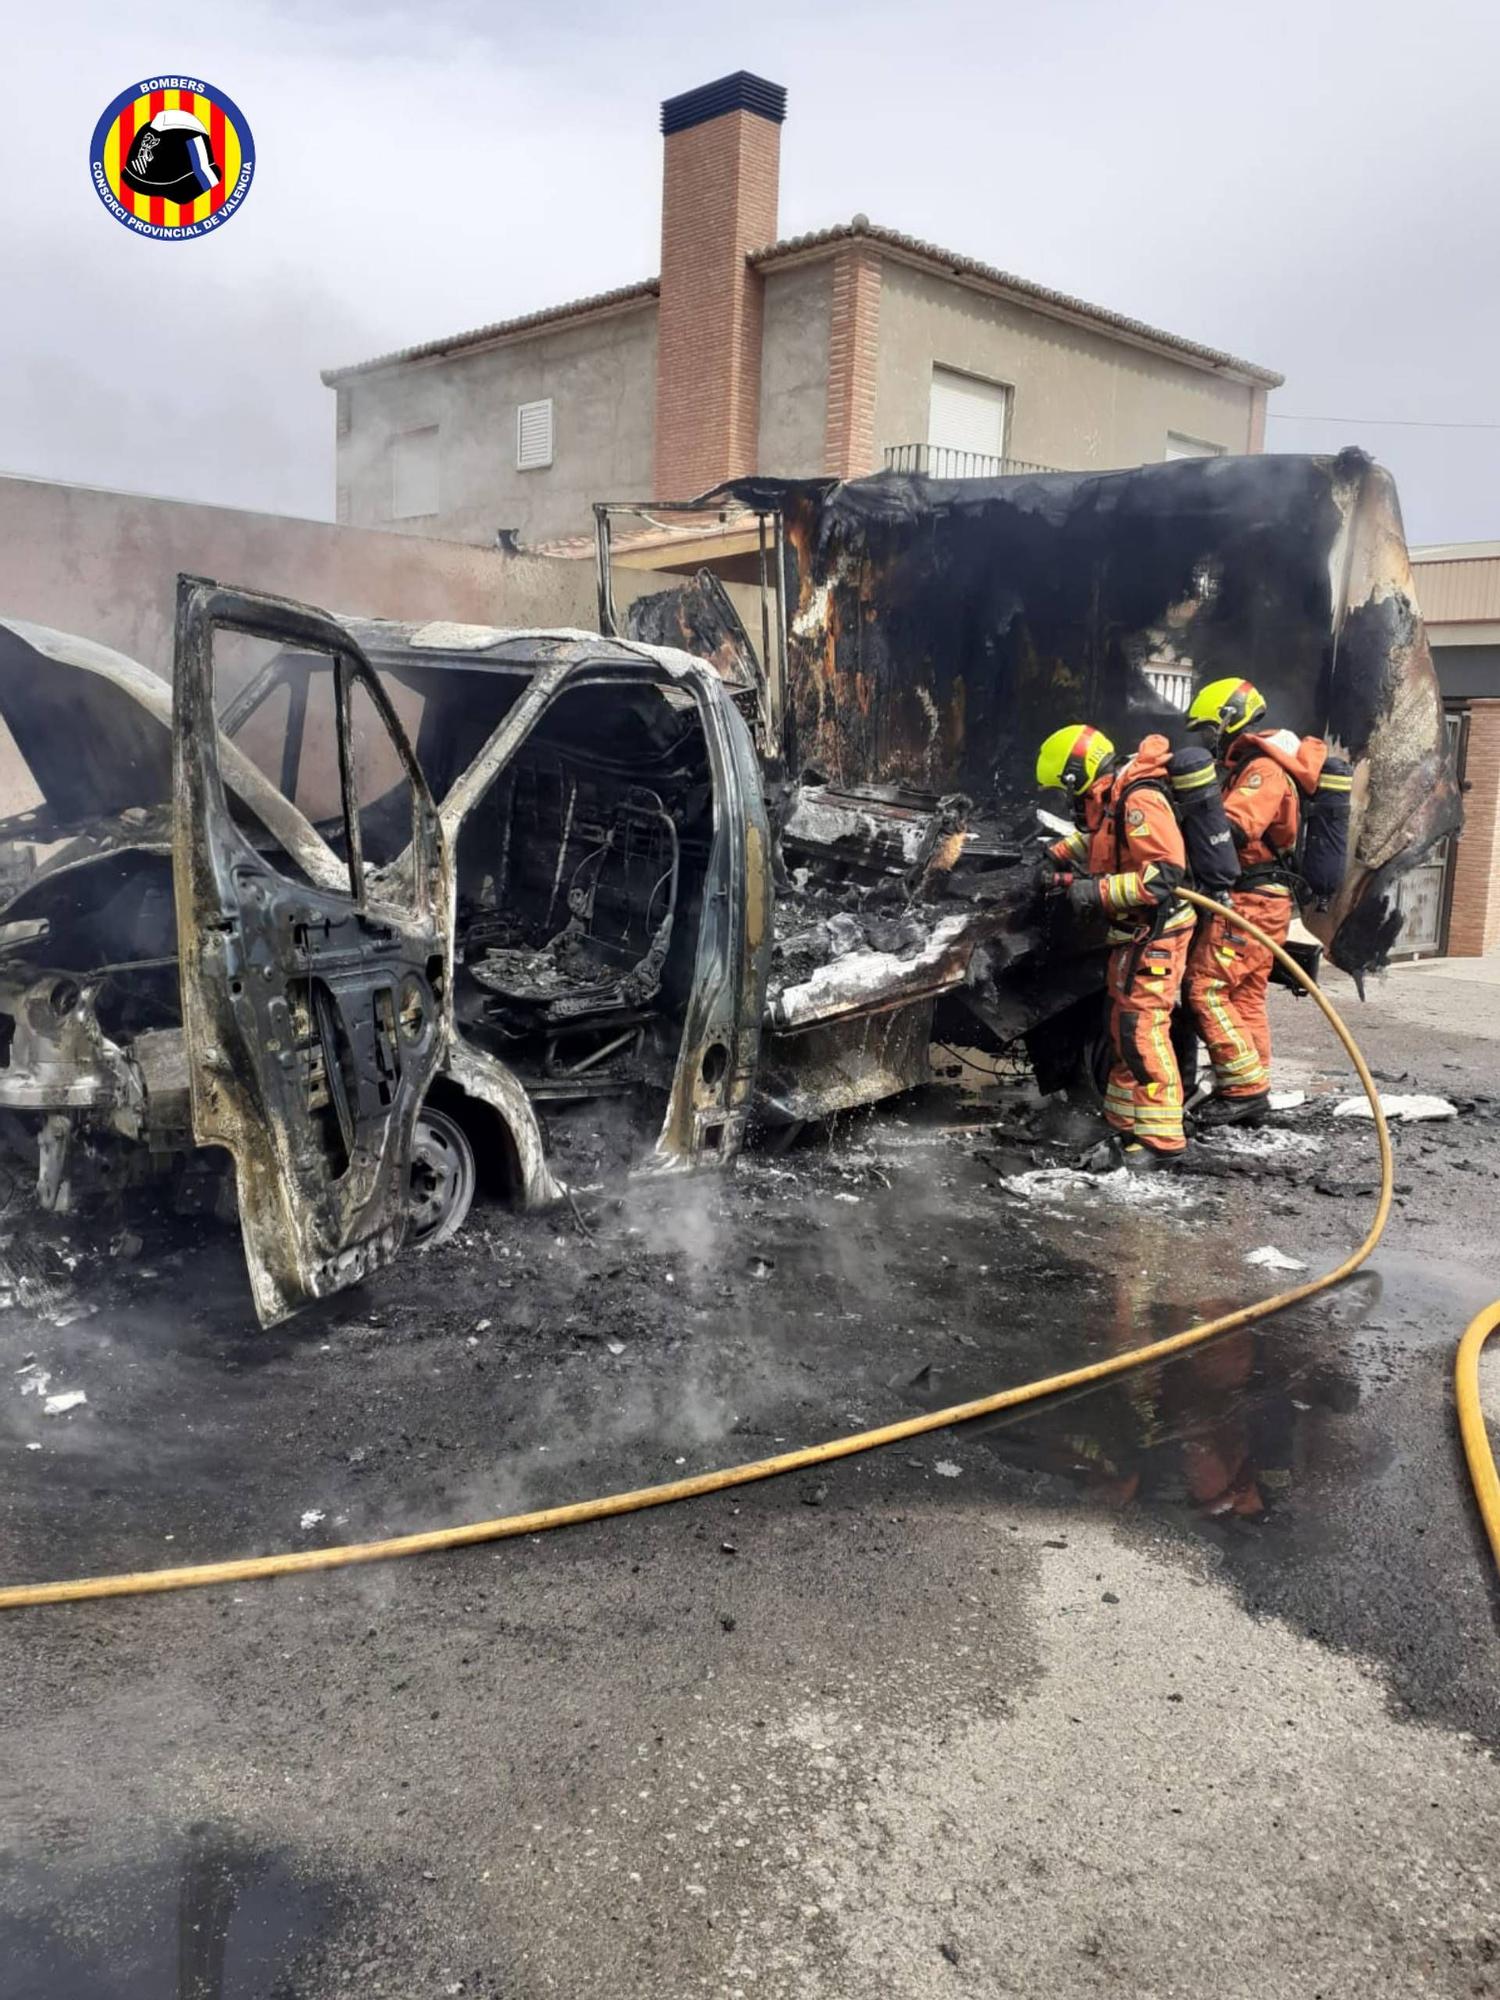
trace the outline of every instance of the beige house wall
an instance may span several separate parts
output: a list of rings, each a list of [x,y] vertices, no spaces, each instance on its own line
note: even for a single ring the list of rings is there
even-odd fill
[[[516,529],[525,543],[586,532],[595,498],[650,496],[653,483],[657,306],[652,299],[624,309],[481,349],[353,377],[339,387],[347,403],[347,433],[338,439],[339,516],[353,526],[384,528],[403,536],[434,536],[489,548],[498,529]],[[391,455],[396,436],[433,426],[438,428],[438,513],[400,520],[394,518]],[[551,467],[522,471],[516,468],[517,406],[546,398],[553,399],[554,455]]]
[[[823,471],[828,388],[833,264],[832,258],[781,272],[768,273],[765,280],[758,471],[771,476],[807,477]]]
[[[887,256],[884,260],[875,423],[878,461],[887,447],[926,441],[933,366],[955,369],[1013,386],[1008,457],[1067,470],[1109,469],[1163,460],[1170,432],[1241,453],[1253,448],[1256,392],[1248,385],[945,279]]]

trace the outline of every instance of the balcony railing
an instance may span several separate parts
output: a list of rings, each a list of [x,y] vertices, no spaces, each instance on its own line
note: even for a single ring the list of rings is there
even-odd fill
[[[1019,474],[1055,472],[1061,468],[1011,458],[922,443],[887,446],[884,453],[885,468],[943,479],[991,478]]]

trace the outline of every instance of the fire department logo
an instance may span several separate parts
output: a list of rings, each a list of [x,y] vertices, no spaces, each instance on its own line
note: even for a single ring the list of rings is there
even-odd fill
[[[123,225],[140,235],[167,240],[199,237],[221,226],[236,212],[250,189],[255,163],[252,135],[244,116],[226,94],[198,78],[165,76],[133,84],[108,106],[95,127],[90,156],[92,181],[105,208]]]

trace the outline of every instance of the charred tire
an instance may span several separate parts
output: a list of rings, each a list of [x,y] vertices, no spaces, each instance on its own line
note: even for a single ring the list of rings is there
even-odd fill
[[[409,1241],[414,1247],[427,1249],[450,1239],[464,1224],[472,1207],[477,1186],[477,1170],[474,1150],[461,1124],[428,1101],[422,1106],[413,1143],[409,1206]]]

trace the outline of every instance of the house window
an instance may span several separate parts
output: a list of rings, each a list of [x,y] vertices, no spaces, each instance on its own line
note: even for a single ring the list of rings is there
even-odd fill
[[[553,462],[553,400],[548,398],[518,405],[517,412],[516,466],[520,470],[549,468]]]
[[[1000,473],[1006,453],[1011,392],[1008,386],[935,365],[931,385],[927,445],[923,470],[933,477],[966,477]]]
[[[1227,448],[1223,445],[1172,432],[1168,432],[1164,456],[1165,461],[1225,456]]]
[[[438,426],[431,426],[399,434],[391,442],[392,518],[399,520],[437,515],[439,508]]]

